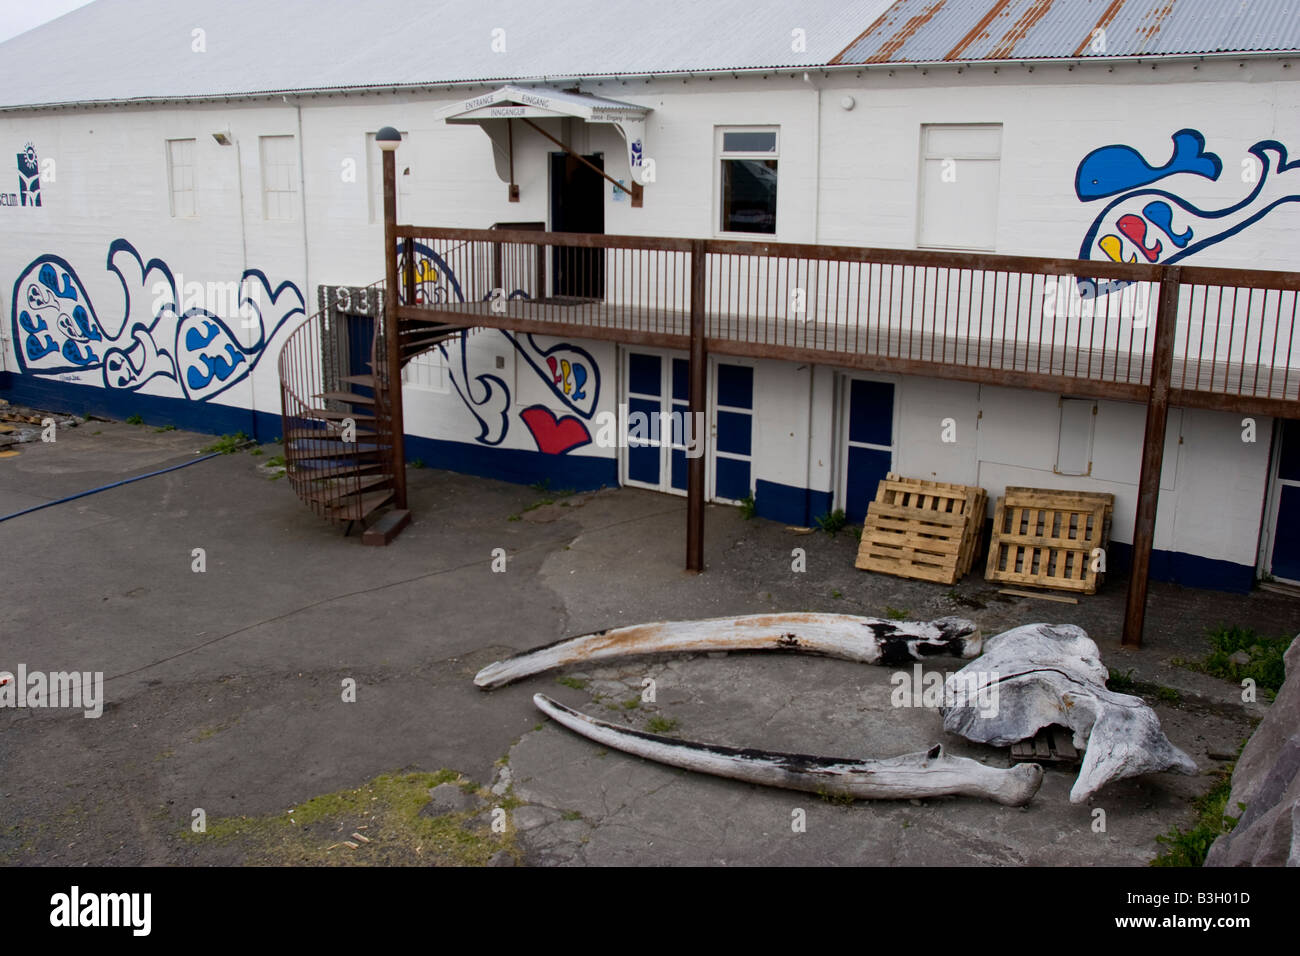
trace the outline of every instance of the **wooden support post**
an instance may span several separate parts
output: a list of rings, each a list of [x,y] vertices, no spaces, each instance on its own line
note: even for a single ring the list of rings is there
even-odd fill
[[[398,252],[397,239],[395,150],[384,150],[382,156],[383,164],[385,260],[384,337],[386,356],[386,388],[392,432],[392,447],[391,460],[393,472],[394,506],[398,509],[407,509],[407,484],[406,479],[400,349],[398,335]],[[407,274],[414,275],[412,262]]]
[[[690,357],[689,362],[689,413],[693,430],[698,422],[704,426],[695,430],[695,457],[687,457],[688,490],[686,571],[698,572],[704,571],[703,545],[704,523],[705,463],[707,451],[708,427],[706,409],[707,366],[705,309],[706,255],[704,240],[693,240],[691,250]]]
[[[1139,492],[1132,547],[1132,560],[1122,641],[1123,645],[1137,647],[1141,644],[1148,589],[1150,561],[1156,520],[1164,450],[1179,296],[1180,267],[1163,269],[1157,309],[1154,349],[1139,482]]]

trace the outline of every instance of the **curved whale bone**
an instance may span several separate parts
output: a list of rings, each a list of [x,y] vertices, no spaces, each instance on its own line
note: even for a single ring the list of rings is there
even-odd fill
[[[1004,746],[1033,737],[1041,728],[1058,723],[1074,730],[1074,746],[1086,749],[1081,768],[1070,795],[1071,803],[1082,803],[1108,782],[1149,772],[1170,770],[1190,774],[1199,772],[1194,761],[1167,739],[1153,710],[1140,698],[1111,691],[1104,686],[1109,673],[1102,664],[1097,646],[1078,626],[1037,624],[1020,626],[988,639],[982,656],[948,678],[944,696],[953,691],[958,704],[942,708],[944,729],[976,742]]]
[[[679,622],[661,622],[621,627],[563,639],[490,664],[477,673],[474,684],[484,689],[499,687],[532,675],[573,663],[647,654],[723,651],[797,651],[886,666],[947,654],[970,658],[981,653],[981,634],[974,622],[949,616],[928,623],[896,621],[850,615],[813,613],[779,613]]]
[[[1009,806],[1023,806],[1030,801],[1041,785],[1043,770],[1035,764],[1020,764],[1009,769],[992,768],[972,759],[947,755],[940,744],[928,750],[885,759],[864,760],[742,749],[682,740],[619,727],[571,709],[542,694],[534,694],[533,703],[550,718],[578,734],[600,744],[667,765],[756,784],[858,799],[915,799],[954,795],[981,797]]]

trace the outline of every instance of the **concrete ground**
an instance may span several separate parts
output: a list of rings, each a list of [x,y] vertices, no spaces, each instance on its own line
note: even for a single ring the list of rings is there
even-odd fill
[[[1118,647],[1125,581],[1116,578],[1077,606],[1002,596],[976,573],[954,588],[857,572],[853,535],[798,534],[723,506],[707,508],[706,574],[683,573],[685,500],[626,488],[570,497],[529,509],[545,495],[535,489],[438,471],[410,470],[411,526],[388,548],[368,548],[316,518],[261,465],[280,450],[266,445],[263,455],[233,454],[0,523],[5,589],[0,612],[0,669],[104,671],[107,704],[100,720],[70,710],[0,709],[0,863],[188,864],[254,862],[474,862],[556,864],[1144,864],[1159,850],[1154,836],[1193,819],[1192,804],[1263,713],[1264,704],[1242,705],[1238,687],[1169,663],[1205,653],[1204,628],[1230,622],[1275,635],[1300,632],[1300,600],[1272,592],[1238,596],[1152,584],[1146,644],[1139,652]],[[894,755],[943,742],[949,750],[1006,766],[1006,753],[943,734],[937,710],[890,708],[890,669],[795,656],[717,655],[638,661],[535,678],[486,694],[471,684],[477,668],[518,650],[598,628],[648,621],[804,609],[882,615],[890,609],[923,621],[954,612],[975,619],[987,635],[1030,621],[1077,622],[1099,643],[1108,666],[1178,691],[1177,700],[1153,701],[1167,734],[1203,768],[1200,776],[1152,775],[1111,784],[1088,806],[1067,802],[1073,773],[1051,770],[1031,806],[1018,810],[968,798],[849,804],[690,774],[603,749],[542,718],[530,701],[538,690],[605,719],[720,744],[857,757]],[[0,515],[193,458],[211,437],[94,420],[0,461]],[[370,781],[393,774],[419,789],[419,817],[452,829],[404,828],[359,800],[400,813],[402,800]],[[457,773],[462,797],[423,807],[429,779],[400,775],[444,770]],[[791,573],[794,547],[807,551],[807,573]],[[644,677],[656,679],[656,701],[639,700]],[[496,547],[509,554],[505,573],[491,570]],[[192,570],[196,548],[205,549],[206,571]],[[356,702],[343,701],[346,679],[356,681]],[[209,830],[193,832],[200,808]]]

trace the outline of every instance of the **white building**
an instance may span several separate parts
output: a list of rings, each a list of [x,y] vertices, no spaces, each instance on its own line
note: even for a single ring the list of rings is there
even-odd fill
[[[378,129],[398,127],[398,222],[461,229],[534,222],[559,231],[928,250],[1291,271],[1300,252],[1300,173],[1286,154],[1300,149],[1300,25],[1286,0],[1223,4],[1207,0],[946,0],[611,4],[275,2],[180,0],[101,0],[0,46],[0,139],[17,158],[13,186],[0,197],[0,273],[14,279],[0,354],[0,396],[17,402],[274,439],[282,433],[277,355],[288,333],[338,293],[383,279],[385,265]],[[858,518],[885,471],[982,486],[994,497],[1008,484],[1113,492],[1115,545],[1132,540],[1145,412],[1143,403],[995,384],[953,371],[923,375],[717,353],[712,359],[707,494],[720,502],[754,495],[758,514],[801,525],[838,506]],[[673,449],[601,447],[594,422],[620,406],[668,411],[683,401],[684,353],[629,343],[484,330],[413,361],[404,371],[407,454],[432,466],[571,488],[621,483],[680,493],[686,482]],[[1285,377],[1274,417],[1222,407],[1174,407],[1169,415],[1152,576],[1199,585],[1246,590],[1259,574],[1300,581],[1300,429],[1281,421],[1300,376],[1300,350],[1291,358],[1296,293],[1280,287],[1244,311],[1265,324],[1222,353]],[[642,204],[569,158],[538,127],[625,185],[642,182]],[[1053,302],[1063,313],[1080,304],[1062,287]],[[1121,220],[1116,197],[1146,204]]]

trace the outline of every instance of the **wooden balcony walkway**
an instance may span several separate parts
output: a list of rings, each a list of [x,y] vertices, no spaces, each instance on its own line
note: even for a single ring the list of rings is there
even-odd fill
[[[990,338],[972,338],[901,326],[850,325],[813,319],[724,315],[706,315],[706,348],[710,353],[798,361],[1055,391],[1075,396],[1146,401],[1153,367],[1152,353]],[[535,300],[520,297],[504,301],[504,311],[494,311],[492,302],[443,303],[401,308],[401,314],[462,325],[621,342],[689,350],[691,313],[570,297]],[[1170,379],[1173,404],[1277,414],[1296,413],[1300,395],[1300,367],[1277,367],[1262,363],[1173,355]]]

